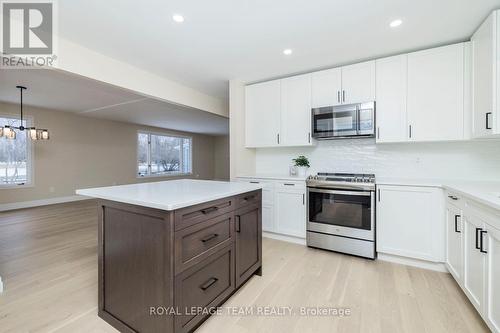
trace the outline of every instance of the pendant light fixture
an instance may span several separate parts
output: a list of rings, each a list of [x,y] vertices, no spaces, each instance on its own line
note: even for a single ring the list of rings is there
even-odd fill
[[[16,88],[20,89],[20,126],[18,127],[7,125],[0,127],[0,137],[5,137],[8,139],[16,139],[16,130],[22,132],[26,131],[26,135],[33,141],[40,140],[49,140],[49,133],[47,129],[38,129],[34,127],[30,127],[28,128],[24,127],[23,122],[23,91],[27,89],[26,87],[22,86],[16,86]]]

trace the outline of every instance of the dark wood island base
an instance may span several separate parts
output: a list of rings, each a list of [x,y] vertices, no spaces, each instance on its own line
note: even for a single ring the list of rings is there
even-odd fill
[[[99,200],[99,242],[98,315],[121,332],[191,332],[210,316],[207,311],[221,305],[253,275],[262,273],[262,245],[261,190],[250,192],[172,211],[166,211],[105,200]]]

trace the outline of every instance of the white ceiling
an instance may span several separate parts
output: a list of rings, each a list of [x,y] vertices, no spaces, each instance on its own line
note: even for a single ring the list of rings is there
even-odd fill
[[[235,78],[253,81],[321,68],[468,39],[476,28],[492,9],[500,7],[500,0],[263,0],[133,0],[88,0],[84,1],[59,1],[60,35],[93,50],[177,81],[214,96],[227,98],[228,80]],[[185,22],[181,24],[174,23],[171,18],[173,13],[184,14]],[[400,17],[404,23],[396,29],[389,28],[389,21]],[[288,58],[281,53],[284,48],[292,48],[294,52]]]
[[[107,84],[79,76],[65,73],[54,70],[14,70],[0,70],[0,102],[19,103],[19,90],[14,87],[18,85],[24,85],[29,89],[22,95],[28,112],[31,106],[76,113],[86,116],[121,121],[182,131],[215,135],[228,135],[228,119],[211,113],[145,97],[141,95]]]

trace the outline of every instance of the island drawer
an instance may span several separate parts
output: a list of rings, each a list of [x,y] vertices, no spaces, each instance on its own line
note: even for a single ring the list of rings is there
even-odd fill
[[[189,332],[194,328],[209,315],[208,311],[213,310],[226,298],[235,290],[234,280],[234,244],[231,244],[208,258],[208,259],[178,275],[175,279],[175,296],[174,303],[179,314],[175,316],[175,320],[176,332]]]
[[[202,222],[176,232],[175,235],[175,273],[177,274],[194,265],[223,247],[233,241],[234,213],[228,213],[204,222]]]
[[[175,211],[175,231],[177,231],[205,221],[212,218],[229,212],[235,210],[235,198],[233,197],[226,198],[209,202],[181,209]]]
[[[236,204],[237,208],[238,208],[249,205],[255,204],[259,204],[261,200],[262,194],[261,195],[261,190],[245,193],[236,197]]]

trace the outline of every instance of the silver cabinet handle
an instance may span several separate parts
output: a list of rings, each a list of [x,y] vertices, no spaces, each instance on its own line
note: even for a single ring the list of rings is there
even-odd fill
[[[311,134],[309,131],[308,136],[308,143],[311,143]]]
[[[277,137],[277,143],[280,144],[280,136],[278,132]]]
[[[346,94],[345,95],[345,90],[342,90],[342,98],[343,102],[345,102],[345,98]]]
[[[489,123],[489,116],[492,115],[492,112],[487,112],[486,115],[486,129],[488,130],[492,129],[492,128]]]
[[[409,125],[409,138],[412,138],[412,125]]]
[[[377,139],[380,139],[380,127],[377,127]]]
[[[338,103],[340,103],[341,102],[340,97],[340,91],[338,91],[337,94],[338,99]]]

